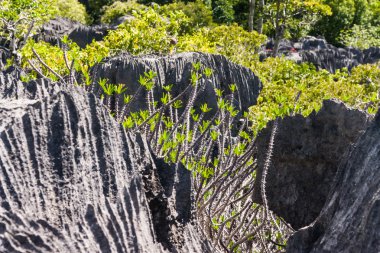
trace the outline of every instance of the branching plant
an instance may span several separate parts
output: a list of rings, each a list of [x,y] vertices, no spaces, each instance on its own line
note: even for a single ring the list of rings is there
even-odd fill
[[[39,25],[48,20],[53,14],[55,10],[51,6],[50,1],[44,0],[2,0],[0,8],[0,48],[8,52],[12,55],[13,59],[16,64],[20,65],[21,61],[20,51],[25,45],[27,41],[34,33]]]
[[[274,127],[268,150],[268,158],[264,169],[261,187],[261,191],[264,205],[254,203],[252,197],[256,175],[256,163],[254,155],[255,142],[253,133],[248,124],[248,114],[239,112],[233,105],[234,95],[237,90],[237,86],[233,84],[229,86],[229,91],[214,89],[217,100],[217,108],[210,108],[208,104],[198,104],[197,99],[204,89],[206,81],[212,74],[212,70],[204,67],[199,63],[194,63],[189,84],[178,94],[174,96],[172,90],[173,85],[164,85],[161,94],[154,94],[156,73],[150,71],[141,76],[139,80],[140,85],[134,95],[125,95],[127,87],[123,84],[109,84],[104,78],[92,83],[91,78],[84,78],[84,87],[89,90],[99,90],[98,94],[109,111],[124,127],[128,131],[133,132],[137,131],[145,135],[152,150],[156,156],[162,158],[168,163],[177,165],[181,163],[189,170],[193,172],[193,180],[194,198],[196,206],[196,216],[198,223],[206,237],[210,240],[215,249],[224,252],[282,252],[291,230],[281,219],[276,217],[268,210],[265,193],[265,175],[270,163],[270,158],[274,145],[276,127]],[[145,88],[146,110],[132,111],[134,101],[142,95]],[[67,84],[76,85],[76,81],[71,78],[65,78],[52,71],[56,77]],[[66,60],[69,71],[69,77],[76,76],[71,65]],[[38,55],[34,52],[41,65],[49,69]],[[229,96],[224,96],[223,92],[229,92]],[[95,84],[100,87],[94,88]]]
[[[140,77],[141,86],[136,93],[140,93],[142,88],[146,90],[148,109],[135,112],[131,112],[130,107],[137,95],[125,98],[121,107],[118,101],[113,98],[117,106],[109,105],[109,108],[122,108],[119,114],[117,110],[112,113],[120,120],[127,131],[140,131],[145,135],[156,156],[164,158],[166,162],[174,164],[183,163],[187,169],[193,172],[193,179],[194,197],[196,205],[196,215],[200,226],[205,235],[209,238],[216,250],[228,252],[280,252],[284,250],[284,246],[291,229],[280,219],[275,217],[268,209],[267,205],[260,205],[253,202],[252,196],[256,174],[256,164],[253,150],[255,143],[252,132],[248,126],[247,113],[242,114],[233,106],[234,94],[237,89],[236,85],[230,85],[230,96],[224,96],[222,90],[214,89],[217,97],[217,108],[211,108],[206,104],[196,104],[197,98],[204,88],[205,82],[212,74],[212,70],[202,67],[200,63],[194,63],[189,85],[177,96],[172,95],[172,85],[164,86],[160,101],[154,101],[154,73],[149,72]],[[270,157],[275,135],[275,128],[272,135],[266,167],[270,166]],[[109,85],[101,84],[105,95],[109,96]],[[265,179],[264,177],[261,191],[265,200]],[[118,85],[111,85],[115,90]],[[105,103],[110,100],[106,98]]]

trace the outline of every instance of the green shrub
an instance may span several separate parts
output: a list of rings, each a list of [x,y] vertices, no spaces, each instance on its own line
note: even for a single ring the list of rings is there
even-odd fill
[[[78,21],[84,24],[89,22],[89,18],[86,12],[85,6],[78,2],[78,0],[57,0],[57,4],[58,11],[57,15],[63,17],[76,21]]]
[[[261,44],[265,42],[266,36],[260,35],[255,31],[251,32],[246,31],[241,27],[235,24],[229,26],[225,25],[218,26],[211,29],[207,28],[203,28],[192,34],[183,36],[179,38],[178,47],[178,51],[197,51],[221,54],[226,56],[232,61],[243,64],[258,60],[257,51]]]
[[[157,157],[174,166],[182,165],[192,172],[192,180],[198,225],[203,231],[207,231],[208,238],[220,238],[210,241],[214,247],[221,250],[228,248],[231,252],[249,252],[252,248],[252,244],[257,244],[256,249],[262,249],[259,240],[272,249],[280,251],[291,233],[291,229],[287,228],[284,222],[272,214],[266,215],[270,212],[265,204],[261,206],[252,202],[251,195],[254,190],[256,173],[255,153],[252,133],[247,126],[246,113],[242,119],[232,102],[236,91],[236,85],[230,85],[230,91],[224,91],[232,96],[228,99],[222,96],[222,90],[214,89],[218,102],[215,108],[210,108],[207,104],[195,105],[196,98],[202,95],[202,86],[206,83],[200,79],[210,79],[213,70],[205,68],[199,63],[193,63],[193,70],[188,84],[180,94],[173,95],[172,90],[172,84],[163,86],[161,97],[154,91],[156,74],[150,71],[140,76],[139,80],[140,86],[135,93],[145,91],[148,109],[135,112],[131,112],[130,104],[136,94],[124,95],[125,89],[123,84],[109,84],[103,79],[98,82],[103,91],[103,102],[118,121],[122,123],[126,130],[133,133],[138,131],[144,134],[152,152]],[[231,126],[236,120],[237,116],[242,125],[234,138]],[[246,231],[255,231],[248,237]],[[258,233],[263,234],[262,238],[258,239]]]
[[[325,37],[327,41],[331,43],[340,45],[339,40],[339,36],[341,31],[345,31],[351,29],[355,25],[370,24],[372,18],[375,13],[373,12],[372,7],[367,0],[326,0],[325,3],[329,5],[332,9],[333,15],[329,16],[325,16],[320,19],[313,28],[312,35],[321,35]],[[375,7],[374,2],[372,5]]]
[[[112,4],[113,0],[88,0],[86,4],[86,7],[87,11],[89,14],[92,22],[98,23],[102,14],[103,7],[108,5]]]
[[[54,16],[57,11],[55,3],[47,0],[2,0],[0,8],[0,36],[1,40],[4,44],[0,46],[11,54],[11,57],[7,61],[7,65],[6,67],[12,64],[21,65],[21,56],[19,51],[24,47],[27,42],[35,33],[42,24]]]
[[[351,29],[344,31],[341,32],[339,39],[339,41],[343,44],[347,46],[350,46],[362,49],[366,49],[370,47],[380,47],[380,26],[374,26],[366,25],[368,26],[360,25],[354,25]]]
[[[167,15],[172,12],[177,11],[182,11],[189,19],[189,30],[186,32],[190,32],[201,27],[214,26],[213,21],[212,12],[211,8],[207,6],[200,0],[196,0],[195,2],[177,2],[163,6],[162,5],[158,11],[162,14]]]
[[[155,53],[166,54],[171,52],[175,46],[173,40],[183,33],[187,28],[189,24],[189,19],[182,11],[175,11],[166,15],[160,15],[154,8],[148,8],[145,10],[138,10],[134,12],[135,18],[127,21],[121,25],[115,31],[110,31],[108,36],[104,39],[105,46],[111,49],[115,53],[122,51],[126,51],[133,54],[144,54]]]
[[[213,16],[213,20],[217,23],[221,23],[230,24],[234,21],[234,13],[233,4],[231,0],[212,0],[211,3]]]
[[[318,71],[310,64],[297,64],[283,58],[269,58],[262,63],[257,62],[251,66],[254,72],[259,75],[264,87],[259,96],[257,105],[250,107],[250,115],[253,122],[255,134],[264,127],[268,121],[280,117],[297,113],[307,116],[314,110],[318,112],[324,99],[338,98],[350,106],[366,110],[370,113],[375,113],[378,108],[380,100],[378,93],[380,89],[380,65],[361,65],[355,68],[349,73],[344,69],[334,74],[329,73],[325,70]]]
[[[54,4],[54,1],[44,0],[2,0],[0,8],[0,36],[6,38],[13,36],[11,33],[20,38],[25,36],[29,28],[32,23],[34,24],[31,35],[36,31],[38,27],[51,18],[55,15],[57,11]]]
[[[128,14],[132,15],[133,10],[138,10],[146,8],[145,6],[131,1],[127,2],[123,2],[117,1],[112,3],[112,4],[108,6],[104,6],[102,10],[103,14],[101,17],[101,22],[104,23],[109,24],[116,20],[118,18]]]
[[[66,66],[71,64],[74,59],[74,70],[82,75],[88,85],[90,82],[89,69],[97,63],[98,63],[105,57],[109,55],[109,49],[105,47],[102,43],[94,42],[86,46],[86,48],[82,49],[78,46],[65,38],[63,40],[68,49],[66,53],[67,63],[65,60],[64,53],[62,49],[56,46],[53,46],[48,43],[42,41],[36,42],[33,40],[29,40],[25,47],[21,50],[22,60],[22,67],[29,71],[30,75],[30,78],[34,78],[38,75],[34,68],[37,68],[45,76],[55,80],[59,79],[54,74],[41,63],[31,49],[33,48],[42,60],[48,66],[54,71],[63,77],[69,75],[69,70]]]

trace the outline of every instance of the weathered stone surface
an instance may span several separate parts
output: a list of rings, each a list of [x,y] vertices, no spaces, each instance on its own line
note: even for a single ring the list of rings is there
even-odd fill
[[[9,53],[5,51],[6,50],[0,48],[0,70],[1,70],[5,67],[7,59],[9,58]]]
[[[361,50],[349,47],[345,48],[338,48],[327,43],[324,39],[308,36],[303,38],[298,42],[293,43],[287,40],[280,41],[279,53],[286,56],[286,58],[296,61],[297,63],[308,62],[316,66],[317,69],[325,69],[334,74],[338,69],[347,68],[350,70],[354,67],[362,64],[377,63],[380,59],[380,48],[373,47],[365,50]],[[273,47],[273,43],[269,41],[262,50],[260,54],[260,59],[263,60],[266,58],[271,56]]]
[[[62,18],[56,18],[43,25],[36,37],[37,40],[42,40],[50,43],[54,45],[60,42],[63,36],[67,35],[69,39],[78,44],[82,48],[86,47],[86,45],[90,44],[93,40],[97,41],[101,40],[108,34],[108,30],[113,29],[112,27],[104,25],[87,26],[77,22]]]
[[[288,240],[287,252],[292,253],[322,253],[326,252],[347,253],[376,253],[380,252],[380,111],[371,125],[350,150],[344,158],[341,163],[331,191],[321,213],[315,222],[309,226],[298,231]]]
[[[26,84],[19,82],[15,73],[7,74],[1,73],[0,78],[0,252],[209,252],[208,244],[200,235],[191,217],[178,212],[173,200],[173,196],[183,196],[183,204],[188,206],[190,214],[193,207],[189,203],[191,188],[190,184],[178,184],[177,181],[187,182],[189,175],[180,170],[171,173],[180,175],[176,181],[164,180],[160,175],[160,169],[173,170],[175,168],[166,168],[153,158],[143,137],[136,134],[127,134],[111,117],[94,95],[74,87],[65,88],[64,85],[50,83],[43,79]],[[168,187],[172,195],[166,196]]]
[[[370,122],[370,117],[361,111],[348,109],[342,102],[326,100],[318,113],[313,113],[306,118],[300,115],[278,119],[278,130],[275,138],[273,154],[267,176],[266,185],[267,200],[269,208],[282,217],[296,230],[313,222],[320,212],[325,202],[332,185],[340,160],[348,149],[364,131]],[[267,150],[273,122],[257,136],[257,157],[258,169],[254,197],[257,202],[262,202],[260,188],[262,172],[267,154]]]
[[[233,63],[226,59],[224,56],[201,53],[182,53],[169,56],[133,56],[125,54],[107,60],[93,69],[94,80],[98,80],[102,77],[108,79],[109,83],[118,84],[127,84],[127,89],[126,93],[133,95],[137,91],[140,86],[138,82],[140,75],[147,71],[151,70],[157,73],[156,84],[154,91],[155,100],[159,102],[163,91],[163,85],[173,84],[172,92],[173,96],[180,94],[190,83],[191,73],[193,69],[192,64],[194,63],[201,62],[203,66],[213,70],[213,75],[209,78],[205,78],[201,80],[202,92],[194,104],[199,105],[207,102],[209,106],[215,110],[217,107],[217,99],[214,88],[218,88],[224,90],[224,96],[231,94],[229,85],[236,84],[237,90],[234,103],[240,110],[247,111],[249,107],[255,104],[262,85],[257,76],[249,69]],[[141,89],[137,99],[131,105],[132,111],[134,111],[147,108],[146,97],[146,89]],[[102,92],[97,86],[93,92],[98,93]],[[189,93],[183,97],[184,102],[188,99]]]

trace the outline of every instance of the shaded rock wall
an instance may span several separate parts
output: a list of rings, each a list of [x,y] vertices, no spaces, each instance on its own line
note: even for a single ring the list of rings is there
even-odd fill
[[[273,154],[267,176],[266,188],[268,207],[290,224],[295,230],[312,223],[320,212],[325,202],[332,185],[340,161],[344,154],[363,132],[369,124],[371,118],[366,114],[357,110],[348,109],[342,102],[326,100],[318,113],[313,113],[306,118],[300,115],[278,119],[278,130],[275,138]],[[261,182],[262,172],[267,154],[268,145],[273,123],[272,121],[257,137],[256,143],[258,168],[254,196],[255,201],[261,203]]]
[[[97,41],[101,40],[108,34],[108,30],[113,28],[105,25],[87,26],[77,22],[62,18],[56,18],[43,25],[35,39],[45,41],[55,45],[59,43],[63,36],[67,35],[69,39],[78,44],[82,48],[84,48],[94,40]]]
[[[361,50],[354,48],[346,47],[348,48],[339,48],[327,43],[324,39],[308,36],[303,38],[298,42],[293,42],[286,40],[281,41],[279,48],[279,53],[283,55],[287,58],[293,60],[298,63],[309,62],[316,66],[317,69],[325,69],[334,74],[338,69],[347,68],[351,70],[352,68],[361,64],[372,64],[380,61],[380,48],[373,47],[365,50]],[[266,58],[271,56],[274,44],[272,40],[269,40],[260,53],[260,59],[263,60]]]
[[[2,49],[0,49],[0,70],[4,68],[6,64],[6,62],[9,57],[9,53]]]
[[[361,51],[357,49],[353,48],[336,48],[331,48],[323,49],[312,51],[314,50],[306,51],[301,51],[300,54],[302,58],[302,62],[309,62],[315,65],[319,69],[325,69],[334,74],[338,69],[347,68],[350,70],[355,67],[361,64],[372,64],[378,62],[380,59],[380,48],[371,48]]]
[[[17,73],[7,74],[1,73],[0,79],[0,252],[205,252],[209,252],[208,244],[201,237],[190,216],[186,221],[174,212],[176,208],[165,194],[165,187],[171,187],[174,197],[179,189],[184,193],[191,192],[190,187],[174,185],[159,177],[160,164],[154,160],[143,137],[126,133],[109,115],[95,96],[73,87],[66,88],[60,84],[55,85],[43,79],[26,84],[17,81]]]
[[[163,91],[163,85],[173,84],[172,92],[173,97],[181,93],[190,83],[192,67],[193,63],[201,62],[203,66],[212,69],[213,73],[212,77],[201,81],[203,89],[195,104],[199,105],[207,102],[212,109],[217,109],[217,100],[214,88],[218,88],[224,90],[224,96],[231,94],[229,84],[236,84],[237,88],[237,92],[234,103],[238,109],[245,111],[251,106],[255,104],[262,85],[257,76],[249,69],[233,63],[226,59],[224,56],[201,53],[181,53],[168,56],[141,56],[121,55],[107,60],[93,69],[94,80],[98,80],[102,77],[108,79],[109,83],[118,84],[120,83],[127,84],[127,94],[134,94],[140,86],[138,82],[140,75],[147,71],[151,70],[157,73],[156,84],[154,91],[155,100],[159,102]],[[133,112],[134,111],[147,108],[146,97],[146,92],[144,88],[131,106]],[[186,94],[183,99],[185,104],[190,94]],[[96,85],[94,93],[102,93]]]
[[[368,253],[375,253],[380,252],[380,158],[380,114],[379,112],[371,125],[342,160],[331,191],[321,213],[315,222],[309,226],[302,229],[295,233],[288,241],[287,252],[292,253],[322,253],[320,252],[355,253],[359,252]]]

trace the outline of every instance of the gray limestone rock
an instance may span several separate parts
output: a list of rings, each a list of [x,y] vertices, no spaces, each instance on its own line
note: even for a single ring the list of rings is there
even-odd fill
[[[66,87],[62,84],[54,84],[42,79],[27,84],[19,82],[16,73],[2,74],[0,76],[0,252],[174,252],[210,252],[209,246],[194,224],[191,214],[191,183],[178,184],[178,182],[188,182],[190,176],[182,169],[168,168],[153,157],[143,136],[126,132],[115,121],[103,107],[95,95],[85,92],[77,87]],[[176,175],[177,180],[167,180],[160,175],[165,168]],[[176,195],[182,201],[174,201]]]
[[[288,59],[292,60],[298,63],[308,62],[313,64],[318,69],[325,69],[334,74],[338,69],[346,68],[349,70],[361,64],[372,64],[380,61],[380,48],[373,47],[368,49],[362,50],[350,47],[344,48],[338,48],[328,43],[323,38],[319,38],[308,36],[295,43],[285,40],[281,41],[280,46],[279,53],[283,55]],[[262,50],[260,54],[260,60],[263,60],[272,55],[273,44],[270,39],[269,41]]]
[[[241,111],[247,111],[250,106],[254,105],[261,89],[262,85],[257,76],[249,69],[237,64],[232,63],[223,56],[201,53],[180,53],[175,55],[163,56],[148,55],[142,56],[133,56],[126,54],[105,60],[102,64],[95,66],[92,71],[93,80],[108,79],[108,83],[119,84],[126,84],[127,88],[126,94],[134,95],[141,85],[138,82],[140,75],[151,70],[157,73],[156,84],[154,91],[155,101],[159,101],[163,92],[163,85],[173,84],[172,93],[173,97],[181,93],[190,83],[191,73],[193,69],[192,64],[199,62],[205,67],[212,69],[213,75],[209,78],[202,78],[200,87],[202,91],[194,104],[199,105],[206,103],[215,110],[217,107],[216,87],[224,91],[223,95],[226,97],[231,93],[229,85],[236,84],[237,88],[234,103],[237,108]],[[134,111],[147,108],[146,95],[146,90],[142,89],[131,106],[133,112]],[[94,93],[100,94],[103,91],[98,86],[94,86]],[[184,104],[186,104],[189,94],[186,94],[183,99]]]
[[[0,47],[0,70],[1,70],[6,66],[7,60],[8,59],[10,58],[10,54],[6,51]]]
[[[313,222],[320,212],[325,202],[332,185],[339,164],[344,154],[364,131],[368,125],[371,118],[361,111],[349,109],[341,102],[326,100],[318,113],[313,113],[306,118],[300,115],[278,119],[278,129],[274,143],[274,149],[266,181],[266,191],[269,208],[286,221],[296,230]],[[258,170],[255,185],[254,199],[261,204],[261,184],[262,172],[267,154],[267,150],[273,123],[272,121],[258,136],[256,140]]]
[[[330,193],[324,206],[319,216],[313,224],[298,231],[289,239],[287,247],[287,252],[292,253],[325,253],[329,252],[344,253],[376,253],[380,252],[380,111],[370,126],[354,145],[349,150],[341,162]]]
[[[94,40],[97,41],[101,40],[108,34],[108,30],[115,29],[111,27],[106,25],[101,25],[89,26],[81,24],[81,23],[62,18],[57,18],[50,21],[43,25],[39,32],[35,37],[36,40],[42,40],[50,43],[54,45],[60,43],[62,37],[66,35],[71,40],[76,43],[82,48],[84,48]]]

